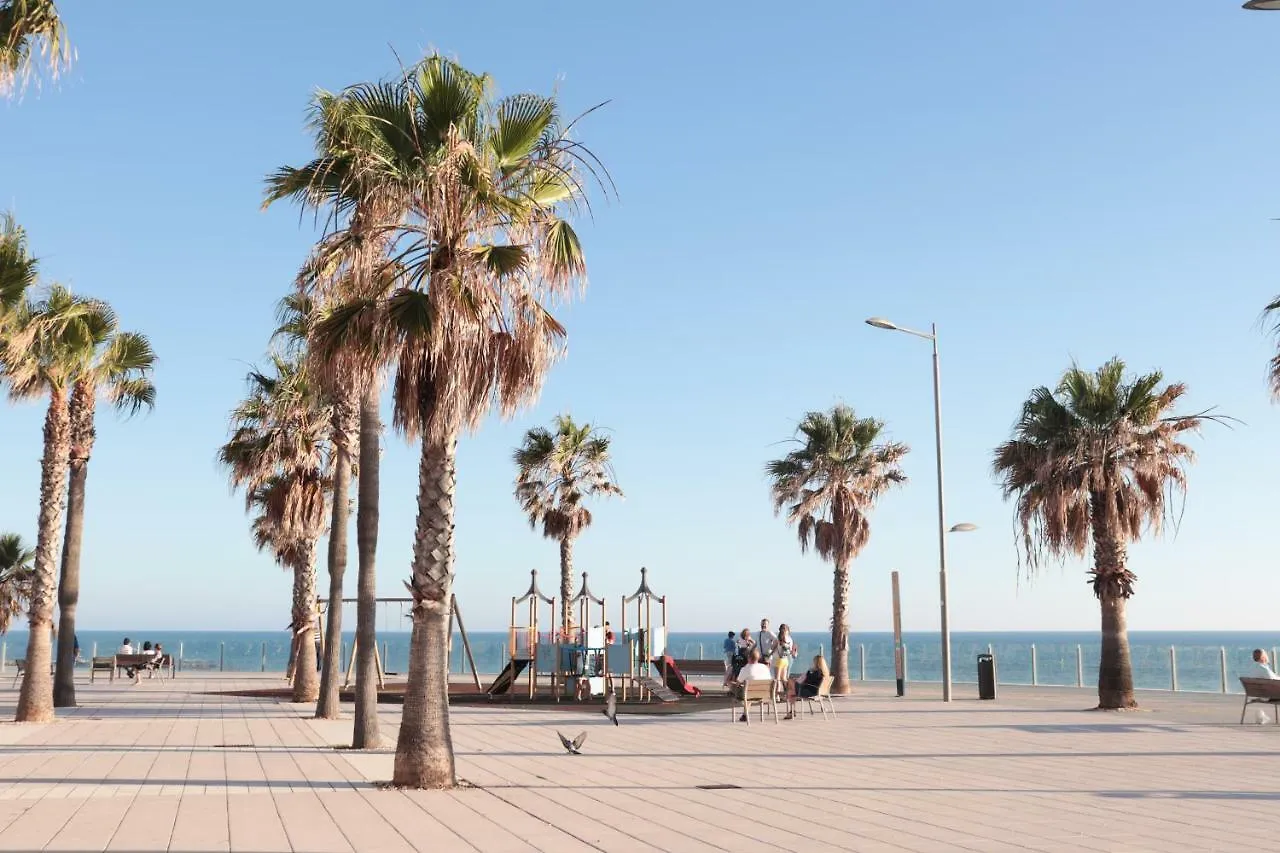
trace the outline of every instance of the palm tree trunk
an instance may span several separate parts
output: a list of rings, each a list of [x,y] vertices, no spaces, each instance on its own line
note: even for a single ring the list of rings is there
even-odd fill
[[[398,787],[443,789],[456,786],[454,758],[451,739],[448,697],[448,638],[454,550],[453,534],[456,437],[437,444],[424,437],[420,465],[417,521],[414,546],[412,583],[414,602],[409,671],[392,781]]]
[[[836,564],[833,573],[833,604],[830,670],[833,677],[831,692],[835,694],[851,694],[851,684],[849,676],[848,647],[850,577],[848,564]]]
[[[64,390],[53,389],[43,429],[44,447],[42,457],[37,539],[29,617],[29,631],[25,670],[15,716],[16,722],[50,722],[54,719],[52,685],[50,677],[52,620],[57,581],[58,536],[61,524],[67,477],[70,438],[68,398]]]
[[[294,637],[297,649],[293,679],[293,690],[292,701],[296,703],[316,702],[318,695],[317,666],[315,640],[316,578],[315,543],[314,540],[305,546],[302,563],[294,569],[293,607]]]
[[[335,400],[332,417],[332,437],[334,452],[331,518],[327,558],[328,562],[329,590],[324,655],[316,717],[322,719],[338,719],[340,715],[341,648],[342,634],[342,601],[344,593],[344,579],[348,555],[349,493],[351,474],[351,446],[355,437],[353,429],[355,419],[350,398],[344,389]]]
[[[1116,511],[1112,502],[1107,501],[1105,491],[1090,494],[1090,503],[1094,558],[1093,588],[1101,606],[1101,644],[1098,689],[1100,709],[1129,709],[1138,707],[1134,691],[1130,651],[1127,633],[1126,601],[1133,594],[1135,577],[1127,568],[1127,551],[1124,540],[1117,534],[1109,514]]]
[[[66,508],[67,512],[58,595],[59,609],[59,627],[53,695],[54,707],[76,707],[75,677],[75,652],[76,620],[80,581],[80,564],[84,517],[84,505],[88,463],[94,444],[95,390],[84,382],[78,382],[73,388],[69,407],[70,469]]]
[[[355,714],[352,747],[358,749],[378,748],[382,746],[377,710],[376,631],[376,556],[379,516],[379,479],[381,424],[379,411],[380,395],[378,377],[370,376],[362,391],[359,416],[360,420],[357,523],[358,566],[356,653]]]
[[[573,588],[573,542],[571,537],[566,536],[560,540],[560,592],[562,607],[562,626],[564,634],[567,640],[569,627],[572,621],[572,611],[571,599],[574,595]]]

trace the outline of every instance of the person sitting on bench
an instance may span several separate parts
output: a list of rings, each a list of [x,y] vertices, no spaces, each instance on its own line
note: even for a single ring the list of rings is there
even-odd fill
[[[1276,680],[1280,680],[1280,676],[1272,668],[1269,664],[1269,659],[1267,653],[1261,649],[1255,649],[1252,654],[1253,664],[1249,669],[1247,677]]]
[[[755,680],[771,681],[772,677],[768,666],[761,662],[761,656],[758,648],[752,648],[748,654],[748,663],[742,667],[736,679],[736,689],[735,694],[739,699],[743,696],[747,682]],[[740,721],[746,721],[745,713],[740,717]]]

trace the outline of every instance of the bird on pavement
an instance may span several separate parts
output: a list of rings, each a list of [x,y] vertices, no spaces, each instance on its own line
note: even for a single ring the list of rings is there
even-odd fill
[[[579,734],[574,740],[570,741],[561,733],[556,731],[562,745],[569,754],[576,755],[581,755],[580,750],[587,737],[587,733],[585,731]]]

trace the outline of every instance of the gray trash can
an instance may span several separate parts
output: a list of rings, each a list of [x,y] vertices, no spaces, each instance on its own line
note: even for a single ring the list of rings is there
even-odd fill
[[[989,654],[978,654],[977,659],[978,682],[979,700],[996,700],[996,685],[995,662],[993,655]]]

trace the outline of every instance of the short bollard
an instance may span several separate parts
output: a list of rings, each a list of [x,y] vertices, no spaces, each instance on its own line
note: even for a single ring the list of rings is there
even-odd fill
[[[995,700],[997,695],[994,656],[990,654],[978,654],[977,659],[979,700]]]

